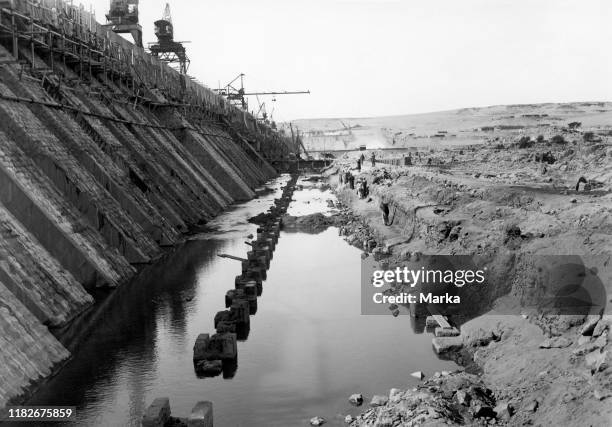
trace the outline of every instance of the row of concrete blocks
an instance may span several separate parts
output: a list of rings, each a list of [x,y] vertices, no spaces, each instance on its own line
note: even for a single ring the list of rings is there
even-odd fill
[[[282,225],[282,220],[281,216],[285,214],[291,201],[297,177],[293,177],[283,189],[282,197],[274,200],[274,204],[269,210],[270,220],[257,228],[257,238],[252,242],[248,243],[252,250],[247,252],[247,259],[242,262],[242,273],[235,278],[234,289],[228,290],[225,296],[225,304],[226,310],[218,312],[215,316],[214,323],[216,334],[201,334],[197,337],[193,352],[194,368],[198,376],[215,376],[223,372],[224,377],[230,377],[234,374],[237,367],[237,341],[246,339],[250,330],[250,316],[257,312],[257,298],[263,294],[263,282],[267,277],[267,271],[279,238]]]
[[[212,402],[206,401],[202,401],[198,402],[191,412],[188,418],[178,418],[172,417],[169,398],[165,397],[161,398],[156,398],[147,409],[141,421],[142,427],[163,427],[167,425],[171,425],[177,427],[213,427],[213,406]]]

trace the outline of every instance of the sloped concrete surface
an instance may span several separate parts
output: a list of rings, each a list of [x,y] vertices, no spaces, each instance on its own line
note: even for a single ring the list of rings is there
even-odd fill
[[[19,46],[19,56],[22,63],[8,63],[0,65],[0,331],[0,411],[7,404],[21,401],[38,382],[51,374],[71,354],[54,335],[55,331],[78,326],[83,314],[94,305],[93,290],[102,287],[128,286],[141,264],[153,262],[164,253],[164,248],[184,241],[185,235],[235,203],[255,196],[255,188],[277,174],[256,147],[272,143],[255,143],[253,133],[203,110],[196,114],[174,106],[158,91],[150,88],[146,91],[164,107],[153,107],[133,102],[134,85],[102,75],[85,77],[58,60],[51,70],[48,57],[42,58],[28,48]],[[10,52],[0,45],[0,57],[11,57]],[[244,131],[250,135],[248,139],[240,134]]]

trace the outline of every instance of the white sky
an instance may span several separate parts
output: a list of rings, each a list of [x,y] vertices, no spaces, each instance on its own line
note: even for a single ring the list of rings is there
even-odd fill
[[[291,90],[311,89],[312,95],[291,95],[276,97],[274,120],[281,121],[302,118],[398,115],[497,104],[612,100],[612,0],[202,0],[170,0],[176,39],[192,41],[186,46],[192,62],[189,73],[211,87],[226,84],[241,72],[246,73],[245,84],[247,91]],[[166,0],[140,0],[140,19],[145,31],[145,43],[154,40],[152,23],[161,17]],[[82,0],[96,9],[98,21],[103,21],[110,0]],[[251,110],[258,104],[254,98],[250,102]],[[267,103],[269,113],[273,103],[266,97]]]

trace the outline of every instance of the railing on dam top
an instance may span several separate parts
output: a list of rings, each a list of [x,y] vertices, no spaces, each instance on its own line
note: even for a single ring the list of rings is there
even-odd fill
[[[43,49],[51,54],[51,61],[53,61],[53,53],[61,54],[65,62],[79,63],[81,72],[113,74],[130,80],[135,94],[136,101],[162,105],[169,105],[152,98],[147,99],[141,89],[156,89],[169,100],[180,103],[178,106],[201,108],[208,112],[220,115],[252,132],[267,136],[274,132],[266,125],[259,122],[250,114],[228,103],[223,97],[175,70],[166,63],[147,53],[144,49],[133,44],[112,31],[109,27],[97,22],[93,13],[87,11],[82,5],[76,6],[64,0],[0,0],[0,34],[11,37],[13,42],[13,55],[18,58],[18,41],[29,43],[33,54],[35,49]]]

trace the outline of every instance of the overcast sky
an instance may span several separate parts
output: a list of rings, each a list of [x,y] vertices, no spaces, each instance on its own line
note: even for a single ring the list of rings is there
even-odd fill
[[[171,4],[176,40],[192,41],[186,46],[192,62],[189,73],[211,87],[223,86],[241,72],[246,74],[245,85],[247,91],[310,90],[312,95],[277,96],[277,103],[265,98],[269,113],[275,104],[274,119],[278,121],[301,118],[397,115],[496,104],[612,100],[612,0],[198,0],[172,0]],[[154,40],[152,22],[161,17],[166,0],[141,0],[140,17],[146,43]],[[95,8],[98,21],[103,21],[110,0],[83,0]],[[249,106],[254,109],[257,103],[253,97]]]

